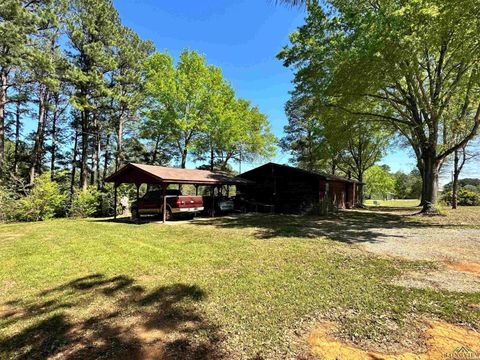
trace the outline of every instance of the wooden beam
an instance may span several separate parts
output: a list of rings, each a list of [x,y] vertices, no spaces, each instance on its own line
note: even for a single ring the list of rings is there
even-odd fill
[[[166,215],[167,207],[166,194],[166,190],[168,186],[168,184],[162,184],[163,196],[163,211],[162,209],[163,223],[167,222],[166,221]]]
[[[138,222],[140,220],[139,203],[139,191],[141,184],[136,184],[136,205],[137,203],[136,210],[136,216]]]
[[[114,185],[114,215],[113,214],[114,220],[116,220],[117,216],[117,188],[118,186],[116,182]]]
[[[215,200],[214,196],[215,190],[215,186],[212,186],[211,189],[212,208],[211,211],[211,217],[214,217],[215,215]]]

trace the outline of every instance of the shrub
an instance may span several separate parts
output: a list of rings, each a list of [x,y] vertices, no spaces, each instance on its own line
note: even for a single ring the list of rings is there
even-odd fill
[[[28,195],[18,200],[15,210],[14,216],[17,220],[24,221],[39,221],[53,218],[62,207],[66,200],[66,196],[61,192],[58,184],[50,179],[50,173],[44,173],[36,178],[32,189]]]
[[[458,205],[463,206],[480,206],[480,193],[468,190],[464,188],[460,188],[458,191]],[[447,191],[449,192],[445,192],[442,196],[443,202],[444,200],[447,205],[451,205],[452,195],[452,191]]]
[[[100,194],[96,188],[92,187],[88,187],[86,190],[78,189],[75,190],[70,210],[70,216],[75,217],[87,217],[95,215],[98,211],[99,205]]]
[[[14,193],[10,191],[5,187],[0,187],[0,222],[12,220],[14,219],[16,202],[15,201],[15,197]]]

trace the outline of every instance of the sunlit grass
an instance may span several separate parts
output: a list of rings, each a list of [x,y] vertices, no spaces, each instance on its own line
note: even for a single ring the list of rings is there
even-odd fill
[[[376,200],[368,199],[364,202],[366,206],[372,206],[393,207],[417,207],[419,206],[420,200],[416,199],[407,199],[385,200]]]
[[[58,220],[28,224],[0,224],[0,357],[44,357],[72,352],[78,357],[99,353],[118,354],[128,350],[130,356],[143,345],[138,331],[161,331],[162,345],[177,358],[182,358],[186,352],[202,351],[223,354],[228,358],[251,357],[258,353],[267,358],[279,358],[298,351],[295,331],[304,329],[302,324],[312,318],[323,317],[339,320],[344,336],[354,341],[365,340],[389,344],[414,335],[416,318],[430,316],[479,327],[479,312],[467,305],[480,302],[480,294],[457,294],[428,290],[408,289],[390,285],[391,279],[406,269],[430,267],[430,264],[382,259],[367,255],[345,244],[305,232],[302,225],[313,218],[278,216],[257,216],[234,220],[219,220],[212,222],[137,225],[89,220]]]

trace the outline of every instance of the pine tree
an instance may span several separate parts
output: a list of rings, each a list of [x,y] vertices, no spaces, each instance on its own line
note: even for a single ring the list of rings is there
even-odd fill
[[[120,24],[117,12],[109,0],[75,0],[70,3],[69,15],[67,19],[67,33],[70,43],[70,56],[72,68],[69,78],[74,88],[74,93],[71,100],[74,107],[80,111],[80,143],[81,147],[80,166],[80,182],[83,189],[87,188],[89,175],[88,160],[91,134],[98,130],[95,126],[95,116],[100,99],[108,95],[110,91],[107,80],[106,74],[111,73],[115,68],[114,48],[118,42]]]

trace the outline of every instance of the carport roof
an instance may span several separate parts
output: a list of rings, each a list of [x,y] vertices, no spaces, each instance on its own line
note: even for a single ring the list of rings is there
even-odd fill
[[[151,184],[188,184],[211,185],[246,185],[252,183],[252,181],[229,175],[223,172],[214,172],[206,170],[190,169],[175,168],[141,164],[133,163],[129,163],[107,178],[106,182],[113,182],[117,184],[126,183],[131,183],[140,184],[144,183]]]

